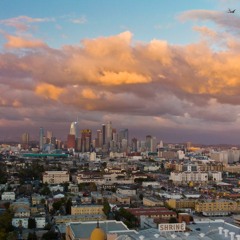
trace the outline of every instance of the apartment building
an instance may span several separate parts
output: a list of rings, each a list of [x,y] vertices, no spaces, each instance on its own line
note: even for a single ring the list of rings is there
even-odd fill
[[[179,209],[195,209],[195,205],[197,201],[196,199],[192,199],[187,198],[183,199],[168,199],[166,202],[167,204],[170,208],[178,210]]]
[[[69,171],[45,171],[43,174],[43,183],[54,184],[59,184],[67,182],[69,182],[70,178],[70,176],[68,172]]]
[[[83,215],[90,214],[94,215],[95,214],[104,214],[103,211],[103,205],[75,205],[77,206],[72,206],[71,209],[71,215],[78,215],[82,214]]]
[[[186,185],[190,183],[190,182],[194,184],[196,183],[199,184],[206,185],[210,180],[215,182],[219,182],[222,181],[222,172],[210,172],[190,171],[181,172],[173,171],[175,172],[171,172],[170,177],[169,179],[172,180],[175,185],[179,185],[181,184]]]
[[[198,201],[195,205],[195,211],[199,213],[201,213],[206,216],[213,216],[224,215],[228,215],[234,212],[235,213],[239,212],[240,210],[240,201],[235,201],[224,199],[217,199],[215,200],[209,199],[205,200],[202,200]]]
[[[147,207],[152,207],[163,206],[164,204],[164,202],[163,201],[158,199],[154,197],[150,197],[151,196],[147,197],[143,197],[143,205]]]

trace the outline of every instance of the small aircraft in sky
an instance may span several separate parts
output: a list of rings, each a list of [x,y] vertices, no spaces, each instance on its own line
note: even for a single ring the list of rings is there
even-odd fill
[[[228,13],[233,13],[237,10],[235,8],[234,10],[228,9]]]

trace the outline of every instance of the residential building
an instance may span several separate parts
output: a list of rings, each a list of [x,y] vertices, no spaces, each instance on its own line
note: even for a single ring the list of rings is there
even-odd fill
[[[58,184],[62,183],[69,182],[70,178],[68,171],[45,171],[43,174],[43,183],[54,184]]]
[[[103,211],[103,205],[75,205],[77,206],[72,206],[71,209],[71,213],[72,215],[76,215],[83,214],[83,215],[90,214],[104,214]]]
[[[3,200],[7,200],[14,201],[16,196],[15,192],[3,192],[1,198]]]

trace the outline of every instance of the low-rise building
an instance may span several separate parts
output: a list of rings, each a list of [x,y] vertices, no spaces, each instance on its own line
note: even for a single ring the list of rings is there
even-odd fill
[[[143,197],[143,205],[147,207],[152,207],[163,206],[164,204],[164,202],[163,201],[158,199],[154,197]]]
[[[229,215],[234,212],[239,212],[240,208],[240,202],[236,201],[229,200],[225,199],[214,199],[216,200],[210,199],[206,199],[208,200],[199,200],[195,205],[195,211],[199,213],[201,213],[206,216],[216,216],[221,215],[219,216],[225,215]]]
[[[26,228],[28,228],[28,218],[24,217],[13,217],[12,222],[12,226],[16,227],[17,228],[21,227]]]
[[[135,196],[137,192],[135,188],[128,186],[119,186],[121,187],[117,187],[116,193],[123,195],[130,196]]]
[[[178,210],[179,209],[195,209],[195,205],[197,201],[196,199],[182,198],[184,199],[168,199],[166,202],[167,204],[170,208]]]
[[[15,200],[16,196],[15,192],[3,192],[1,198],[2,200],[6,200],[13,201]]]
[[[170,210],[164,207],[152,207],[150,208],[131,208],[125,209],[129,212],[133,214],[133,215],[139,219],[140,219],[141,216],[147,216],[152,218],[156,218],[169,219],[177,216],[176,212]]]
[[[107,219],[106,215],[104,214],[80,214],[76,215],[72,215],[58,216],[54,216],[54,220],[55,224],[69,223],[72,222],[79,222],[96,221],[102,221]]]
[[[69,171],[45,171],[43,174],[43,183],[54,184],[58,184],[62,183],[69,182],[70,178],[70,176],[68,172]]]
[[[90,214],[104,214],[103,211],[103,205],[75,205],[77,206],[72,206],[71,209],[71,213],[72,215],[76,215],[83,214],[83,215]]]

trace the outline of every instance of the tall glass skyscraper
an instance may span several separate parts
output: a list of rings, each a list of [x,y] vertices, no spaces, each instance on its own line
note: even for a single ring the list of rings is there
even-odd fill
[[[43,150],[44,140],[44,130],[41,126],[39,133],[39,148],[41,152]]]
[[[70,132],[69,133],[70,135],[74,135],[76,140],[77,137],[78,139],[78,122],[72,122],[70,128]]]

